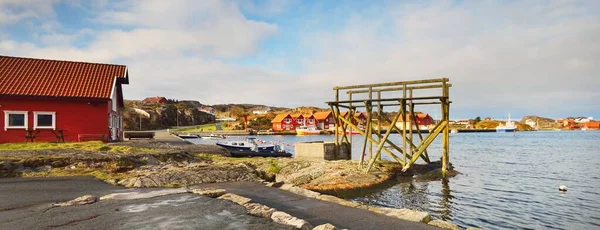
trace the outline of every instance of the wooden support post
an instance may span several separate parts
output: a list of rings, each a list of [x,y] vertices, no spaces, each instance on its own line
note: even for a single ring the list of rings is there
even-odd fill
[[[380,142],[377,149],[375,153],[375,156],[381,155],[380,154],[385,144],[385,140],[387,140],[390,134],[392,129],[388,129],[385,134],[383,138],[384,141]],[[369,172],[375,162],[375,159],[378,157],[371,159],[368,165],[366,172]],[[393,125],[398,120],[401,111],[398,111],[392,121]],[[400,161],[403,162],[407,162],[405,161]]]
[[[367,142],[372,143],[368,141],[368,137],[371,136],[371,123],[372,125],[371,117],[372,119],[370,102],[366,102],[364,103],[368,105],[366,107],[367,119],[367,123],[365,126],[365,130],[366,134],[365,136],[361,154],[360,165],[362,167],[366,153],[366,148]]]
[[[443,82],[443,96],[442,101],[443,115],[443,119],[445,123],[444,129],[443,132],[442,151],[443,149],[442,158],[442,173],[443,177],[446,177],[448,168],[449,158],[449,105],[450,105],[448,97],[449,95],[449,87],[448,87],[446,82]]]
[[[404,162],[400,158],[395,155],[389,150],[385,148],[383,148],[383,151],[387,153],[391,157],[397,161],[403,166],[404,166]],[[401,152],[401,149],[390,141],[391,140],[385,139],[384,140],[382,143],[387,143],[389,144],[397,150]],[[354,128],[358,128],[344,117],[340,117],[341,120]],[[368,137],[370,141],[378,145],[381,143],[375,140],[371,137]],[[364,136],[365,136],[365,132],[359,129],[359,133]]]
[[[429,134],[422,143],[418,146],[417,151],[407,163],[403,166],[402,170],[403,172],[407,171],[414,162],[420,157],[423,152],[435,139],[448,123],[447,121],[443,121],[439,123],[442,125],[439,125],[430,133]]]
[[[378,127],[378,132],[377,130],[378,138],[379,142],[381,142],[381,138],[382,138],[381,134],[382,124],[382,113],[381,98],[381,92],[378,92]],[[376,160],[383,160],[380,158]]]

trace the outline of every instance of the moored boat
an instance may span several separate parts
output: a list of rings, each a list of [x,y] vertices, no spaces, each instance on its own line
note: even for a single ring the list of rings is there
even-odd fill
[[[318,129],[315,127],[311,126],[309,127],[305,126],[301,126],[297,128],[296,127],[296,131],[297,135],[319,135],[321,132],[322,131]]]
[[[211,134],[208,136],[200,136],[201,139],[212,140],[218,140],[225,139],[226,137],[222,135],[215,134]]]
[[[496,131],[499,132],[513,132],[516,130],[516,126],[515,122],[511,121],[510,112],[508,115],[508,118],[505,124],[503,125],[501,124],[496,127]]]
[[[189,134],[178,134],[177,136],[183,139],[197,139],[200,137],[197,135],[191,134],[187,133]]]
[[[250,150],[255,147],[260,151],[272,151],[276,148],[274,144],[259,144],[256,139],[257,138],[250,137],[245,140],[241,141],[233,141],[217,142],[216,145],[223,147],[227,149],[233,149]]]

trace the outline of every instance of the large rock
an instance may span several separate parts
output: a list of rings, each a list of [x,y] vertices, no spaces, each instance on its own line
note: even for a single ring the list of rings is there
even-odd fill
[[[226,193],[218,198],[219,199],[223,199],[232,201],[241,205],[243,205],[250,202],[251,200],[252,199],[248,198],[234,194],[230,193]]]
[[[340,230],[333,225],[328,223],[326,224],[319,225],[313,228],[312,230]]]
[[[288,214],[284,212],[279,211],[275,211],[271,216],[271,219],[275,222],[281,224],[291,226],[297,228],[297,229],[308,230],[313,228],[313,226],[305,220],[299,219]]]
[[[94,196],[90,195],[84,195],[86,196],[79,197],[75,199],[70,201],[64,202],[55,203],[53,206],[58,207],[70,206],[77,205],[84,205],[94,203],[98,201],[98,198]]]
[[[227,191],[223,189],[205,188],[201,188],[199,189],[195,189],[188,191],[195,194],[196,194],[205,196],[213,198],[216,198],[221,196],[225,194],[226,192]]]
[[[321,195],[320,193],[305,189],[298,187],[294,186],[290,188],[289,187],[288,191],[296,194],[311,198],[316,198],[320,195]]]
[[[446,221],[440,220],[433,220],[429,222],[428,223],[428,224],[434,226],[445,229],[452,230],[460,230],[460,226],[459,228],[458,225]]]
[[[369,207],[368,210],[385,215],[411,221],[418,222],[429,223],[427,222],[431,221],[431,216],[426,212],[418,211],[407,209],[399,209],[379,207]]]
[[[271,218],[271,216],[276,210],[267,206],[261,204],[253,203],[247,203],[243,205],[247,210],[250,215],[267,218]]]
[[[244,164],[233,165],[223,164],[215,164],[211,165],[203,164],[183,164],[181,165],[171,165],[153,166],[147,167],[142,170],[133,170],[131,174],[142,174],[141,176],[137,176],[119,181],[119,184],[128,187],[160,187],[187,186],[206,183],[233,182],[234,181],[260,181],[259,173],[254,169]]]

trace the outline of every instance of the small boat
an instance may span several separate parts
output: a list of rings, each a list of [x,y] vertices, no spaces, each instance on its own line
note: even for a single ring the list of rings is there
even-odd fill
[[[189,134],[178,134],[177,136],[183,139],[197,139],[200,137],[197,135],[191,134],[187,133]]]
[[[227,149],[229,152],[231,157],[290,157],[293,155],[292,154],[281,149],[280,149],[278,145],[274,150],[254,150],[232,149]]]
[[[236,150],[250,150],[255,147],[256,147],[258,151],[271,151],[275,150],[275,145],[273,144],[259,144],[256,139],[257,138],[250,137],[245,140],[241,141],[235,141],[217,142],[216,145],[223,147],[229,150],[231,149]]]
[[[222,143],[218,142],[217,145],[222,147],[226,149],[232,157],[291,157],[292,154],[284,151],[284,147],[283,146],[271,144],[267,145],[259,145],[256,138],[248,138],[244,141],[233,141]]]
[[[225,136],[216,134],[211,134],[208,136],[203,136],[199,137],[202,139],[209,140],[221,140],[226,138]]]
[[[453,133],[458,133],[458,130],[457,129],[453,129],[452,128],[451,133],[455,134]]]
[[[301,126],[297,128],[296,127],[296,131],[297,135],[319,135],[321,132],[321,130],[317,129],[318,128],[312,126],[310,127],[305,126]]]
[[[515,122],[511,121],[510,113],[509,112],[507,122],[503,125],[501,124],[496,127],[496,132],[513,132],[516,130],[516,126]]]

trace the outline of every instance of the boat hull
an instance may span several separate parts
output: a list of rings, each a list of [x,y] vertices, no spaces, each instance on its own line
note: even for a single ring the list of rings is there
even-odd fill
[[[228,149],[230,156],[235,157],[291,157],[292,155],[293,154],[287,152],[269,151],[265,150],[257,151],[237,149]]]
[[[513,132],[516,130],[514,129],[496,129],[496,132]]]
[[[319,135],[320,133],[320,131],[308,131],[300,130],[296,130],[297,135]]]
[[[220,143],[216,143],[216,145],[227,149],[230,150],[251,150],[252,146],[234,146]],[[275,146],[274,145],[271,145],[267,146],[258,146],[258,150],[261,151],[273,151],[275,150]]]

